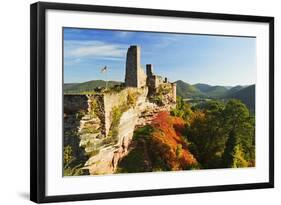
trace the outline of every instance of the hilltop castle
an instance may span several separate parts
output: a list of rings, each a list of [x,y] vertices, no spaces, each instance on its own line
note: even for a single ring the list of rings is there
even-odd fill
[[[151,64],[146,64],[146,74],[144,71],[142,67],[141,66],[141,54],[140,47],[136,46],[137,45],[133,45],[131,46],[130,46],[127,52],[126,61],[125,87],[133,87],[140,88],[146,86],[148,87],[148,95],[152,95],[157,92],[159,87],[162,86],[171,87],[172,93],[172,98],[175,103],[176,101],[176,83],[172,83],[168,82],[167,78],[164,78],[164,79],[160,76],[154,74],[153,71],[153,65]]]
[[[83,171],[88,170],[89,174],[93,175],[98,174],[109,174],[115,172],[119,161],[128,154],[135,128],[144,126],[151,123],[156,114],[163,111],[168,111],[176,105],[176,84],[168,82],[167,78],[163,78],[154,74],[152,64],[146,64],[146,72],[142,69],[140,60],[141,58],[140,47],[134,45],[129,47],[127,52],[125,81],[121,90],[117,89],[110,92],[103,92],[103,91],[85,94],[81,93],[64,95],[64,146],[71,146],[73,154],[78,161],[83,164]],[[84,159],[86,155],[88,159]]]

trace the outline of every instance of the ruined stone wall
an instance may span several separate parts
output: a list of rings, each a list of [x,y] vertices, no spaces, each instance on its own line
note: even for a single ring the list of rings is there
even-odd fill
[[[147,77],[147,85],[149,89],[149,95],[152,95],[157,92],[157,88],[158,89],[160,85],[168,83],[169,82],[164,82],[162,78],[162,77],[155,75],[151,75]]]
[[[175,105],[176,101],[176,99],[174,93],[176,87],[174,87],[172,83],[161,83],[156,90],[156,95],[158,94],[162,95],[162,103],[167,106],[169,107],[173,107]]]
[[[140,88],[146,86],[146,81],[147,77],[143,69],[140,67],[138,70],[138,88]]]
[[[176,88],[176,83],[171,83],[172,87],[172,94],[173,102],[176,103],[177,97],[176,90],[177,86]]]
[[[129,88],[126,89],[121,91],[122,92],[116,93],[111,93],[105,94],[103,95],[104,101],[105,123],[106,136],[108,134],[112,121],[112,109],[121,105],[127,100],[128,92]]]
[[[147,76],[146,85],[148,86],[149,90],[149,95],[151,95],[156,92],[156,91],[159,86],[160,85],[164,83],[167,83],[167,79],[166,77],[164,82],[161,76],[158,76],[153,73],[153,65],[151,64],[146,64],[146,72]]]
[[[88,107],[87,99],[88,99],[86,95],[77,95],[67,94],[69,95],[64,95],[64,112],[69,113],[76,113],[80,111],[86,110]]]
[[[177,102],[176,101],[176,83],[172,83],[168,82],[168,80],[165,76],[164,81],[161,76],[158,76],[153,73],[153,68],[151,64],[147,64],[146,66],[147,80],[146,84],[147,84],[149,92],[149,94],[148,94],[150,97],[154,95],[158,95],[159,93],[159,87],[166,88],[164,87],[168,88],[169,92],[166,92],[162,94],[168,95],[165,97],[170,99],[168,100],[173,103]]]
[[[87,111],[88,107],[87,96],[83,95],[64,95],[64,141],[64,145],[70,145],[74,147],[78,146],[77,141],[73,136],[77,134],[78,128],[80,125],[80,121],[82,117]],[[74,149],[75,154],[76,153],[78,149]]]
[[[155,93],[157,86],[157,80],[155,75],[151,75],[153,76],[149,76],[147,79],[147,84],[149,91],[149,95],[153,95],[151,94]]]
[[[76,167],[83,167],[83,166],[87,160],[87,158],[85,155],[85,149],[79,146],[80,142],[80,138],[78,133],[80,125],[80,121],[82,118],[87,112],[88,107],[87,96],[83,95],[64,95],[64,109],[63,122],[64,126],[63,133],[63,149],[69,148],[72,150],[71,151],[70,155],[73,156],[73,160],[69,166]],[[87,174],[89,173],[85,170],[84,170],[79,174],[84,173],[82,174]]]
[[[127,154],[129,144],[130,144],[136,124],[142,110],[142,104],[146,102],[147,92],[147,88],[127,88],[117,93],[108,93],[103,95],[104,103],[105,122],[107,131],[106,132],[107,134],[100,139],[99,145],[94,147],[98,151],[91,155],[85,165],[91,174],[97,174],[114,173],[117,167],[117,164],[120,159]],[[114,119],[116,122],[116,111],[121,112],[120,115],[121,115],[117,125],[115,124]],[[132,105],[130,101],[129,95],[135,96],[135,101]],[[116,131],[115,136],[113,133],[113,129]]]

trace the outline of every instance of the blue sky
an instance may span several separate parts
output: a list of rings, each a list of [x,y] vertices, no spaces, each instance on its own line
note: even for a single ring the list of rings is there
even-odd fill
[[[125,71],[126,51],[130,45],[137,45],[141,47],[141,63],[144,70],[146,64],[153,64],[155,73],[164,77],[168,77],[168,81],[182,80],[190,84],[201,83],[206,83],[212,85],[222,85],[229,86],[254,84],[256,80],[256,38],[201,35],[142,32],[118,31],[108,30],[88,29],[64,28],[64,83],[84,82],[98,79],[124,81],[125,75]],[[109,71],[105,75],[99,71],[106,65]]]

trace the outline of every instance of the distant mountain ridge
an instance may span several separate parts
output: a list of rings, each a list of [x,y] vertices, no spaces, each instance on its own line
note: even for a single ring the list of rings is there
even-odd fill
[[[232,98],[241,100],[242,102],[246,104],[248,108],[252,111],[255,111],[255,85],[249,85],[251,86],[244,87],[236,92],[233,93],[229,93],[226,97],[227,98]]]
[[[207,84],[199,83],[192,85],[194,86],[199,89],[199,90],[203,92],[207,92],[211,90],[212,86]],[[178,82],[177,80],[176,82]]]
[[[226,97],[231,95],[246,87],[248,86],[242,86],[238,85],[238,86],[233,87],[228,90],[225,94]]]
[[[232,99],[230,98],[238,99],[245,103],[250,110],[253,111],[255,110],[255,85],[243,86],[240,85],[232,87],[228,86],[213,86],[206,84],[199,83],[197,84],[192,85],[180,80],[179,80],[175,82],[177,85],[177,95],[185,99],[207,98],[224,99]]]
[[[230,88],[228,88],[224,86],[213,86],[206,84],[199,83],[197,84],[192,85],[180,80],[179,80],[175,82],[177,85],[177,95],[178,95],[183,98],[194,98],[198,97],[205,98],[218,98],[225,95],[229,89]]]
[[[175,82],[177,85],[177,95],[183,98],[202,97],[206,96],[205,95],[204,93],[200,91],[197,87],[180,80],[179,80]]]
[[[185,82],[181,80],[179,80],[175,82],[177,85],[177,94],[182,97],[185,98],[191,98],[198,97],[198,96],[206,98],[206,97],[213,98],[219,98],[226,97],[230,96],[238,91],[247,87],[249,86],[240,86],[242,85],[234,86],[224,86],[216,85],[214,86],[206,84],[201,83],[193,84],[194,85]]]

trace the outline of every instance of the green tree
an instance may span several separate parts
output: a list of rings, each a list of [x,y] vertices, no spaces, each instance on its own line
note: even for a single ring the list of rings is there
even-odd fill
[[[221,102],[211,101],[206,104],[204,109],[200,111],[195,111],[191,117],[189,125],[186,135],[188,140],[190,144],[190,150],[195,156],[198,160],[202,168],[217,168],[221,166],[221,155],[223,154],[226,138],[225,132],[223,128],[223,122],[222,113],[224,106]]]
[[[249,111],[245,105],[241,101],[237,100],[229,100],[223,112],[224,129],[227,131],[227,136],[228,136],[223,156],[223,166],[228,167],[240,167],[249,166],[244,162],[247,161],[254,160],[254,147],[255,149],[254,140],[254,118],[250,115]]]
[[[76,165],[74,166],[72,165],[73,163],[76,159],[73,155],[72,147],[69,145],[68,145],[64,147],[64,151],[63,156],[64,156],[63,160],[64,164],[64,176],[74,176],[83,175],[83,170],[80,168],[84,166],[81,164]]]
[[[190,150],[199,162],[202,168],[240,167],[253,166],[255,161],[254,122],[254,117],[250,115],[249,111],[245,105],[241,101],[235,100],[230,100],[225,104],[218,101],[212,101],[205,103],[204,107],[194,111],[190,118],[187,129],[186,134]]]
[[[228,139],[226,143],[226,144],[223,156],[223,166],[228,167],[234,167],[234,163],[236,154],[236,148],[238,144],[238,139],[233,130],[231,130],[229,134]]]
[[[171,110],[171,115],[174,116],[180,117],[184,119],[184,120],[188,120],[189,118],[192,113],[191,106],[186,102],[184,102],[182,98],[178,96],[176,102],[177,102],[176,107]]]

